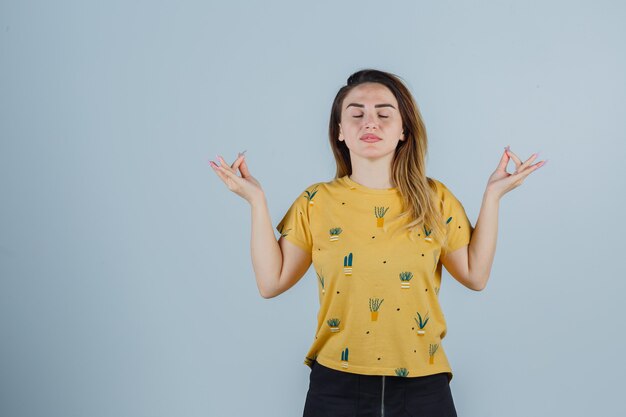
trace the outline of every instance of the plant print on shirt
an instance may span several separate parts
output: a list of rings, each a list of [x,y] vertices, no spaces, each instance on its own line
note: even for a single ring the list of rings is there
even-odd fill
[[[339,326],[340,324],[340,319],[336,318],[332,318],[332,319],[327,320],[327,323],[330,328],[330,331],[334,333],[339,332],[340,330]]]
[[[340,227],[334,227],[336,228],[331,228],[329,231],[330,237],[330,241],[333,242],[338,241],[339,239],[339,235],[341,234],[342,230]]]
[[[384,225],[384,217],[387,212],[389,209],[389,207],[374,207],[374,212],[377,222],[377,227],[382,228]]]
[[[309,206],[313,206],[315,202],[314,203],[314,198],[317,192],[317,186],[316,186],[310,191],[305,191],[305,193],[304,197],[308,200],[309,204]]]
[[[311,367],[313,360],[336,370],[366,375],[382,375],[415,377],[447,371],[452,378],[452,371],[441,343],[447,328],[439,300],[442,277],[441,255],[469,244],[473,229],[461,204],[442,182],[430,180],[446,225],[444,244],[436,244],[432,238],[432,228],[421,224],[416,235],[411,235],[403,229],[407,219],[397,217],[402,211],[403,198],[395,189],[370,189],[354,183],[345,176],[328,182],[311,184],[297,197],[276,227],[281,236],[309,252],[315,269],[320,305],[315,336],[303,362]]]
[[[347,346],[341,353],[341,365],[343,368],[347,368],[348,366],[348,358],[349,350]]]
[[[406,272],[402,272],[398,275],[400,275],[401,288],[404,289],[410,289],[410,281],[413,277],[413,274],[409,271],[404,271]]]
[[[426,313],[424,320],[418,311],[417,313],[417,317],[418,316],[415,320],[418,326],[417,335],[422,337],[425,333],[424,327],[425,328],[429,320],[428,313]]]
[[[377,321],[378,317],[378,313],[381,306],[384,300],[385,299],[371,298],[369,300],[370,311],[371,313],[371,321]]]
[[[353,255],[354,254],[350,253],[344,257],[343,263],[344,267],[344,273],[347,277],[352,275]]]

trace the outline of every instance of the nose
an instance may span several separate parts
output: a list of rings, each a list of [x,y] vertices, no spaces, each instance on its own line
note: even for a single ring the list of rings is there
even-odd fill
[[[367,115],[364,121],[365,123],[365,128],[368,129],[376,129],[377,127],[377,122],[375,117],[370,114],[371,115]]]

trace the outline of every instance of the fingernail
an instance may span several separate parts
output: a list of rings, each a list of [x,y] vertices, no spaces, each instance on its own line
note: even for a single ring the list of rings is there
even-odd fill
[[[546,165],[548,161],[549,160],[545,160],[538,168],[540,168]]]

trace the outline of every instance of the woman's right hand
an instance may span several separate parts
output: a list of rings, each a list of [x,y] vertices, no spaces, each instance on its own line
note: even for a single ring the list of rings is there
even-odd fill
[[[263,190],[260,184],[250,173],[245,160],[245,154],[239,153],[237,158],[232,165],[229,165],[222,157],[218,155],[218,161],[219,165],[210,160],[209,163],[219,177],[227,186],[230,191],[232,191],[246,200],[251,204],[257,199],[263,197]],[[241,178],[237,173],[238,168],[241,173]]]

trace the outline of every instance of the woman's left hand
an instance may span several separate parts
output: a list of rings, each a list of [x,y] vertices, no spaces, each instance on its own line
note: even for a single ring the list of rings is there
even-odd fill
[[[521,185],[527,176],[545,164],[547,161],[541,161],[535,164],[530,165],[537,157],[539,153],[534,153],[523,163],[507,146],[497,168],[488,180],[487,188],[487,192],[497,197],[498,199],[508,192]],[[516,170],[513,174],[507,173],[506,168],[510,159],[513,160],[516,166]]]

